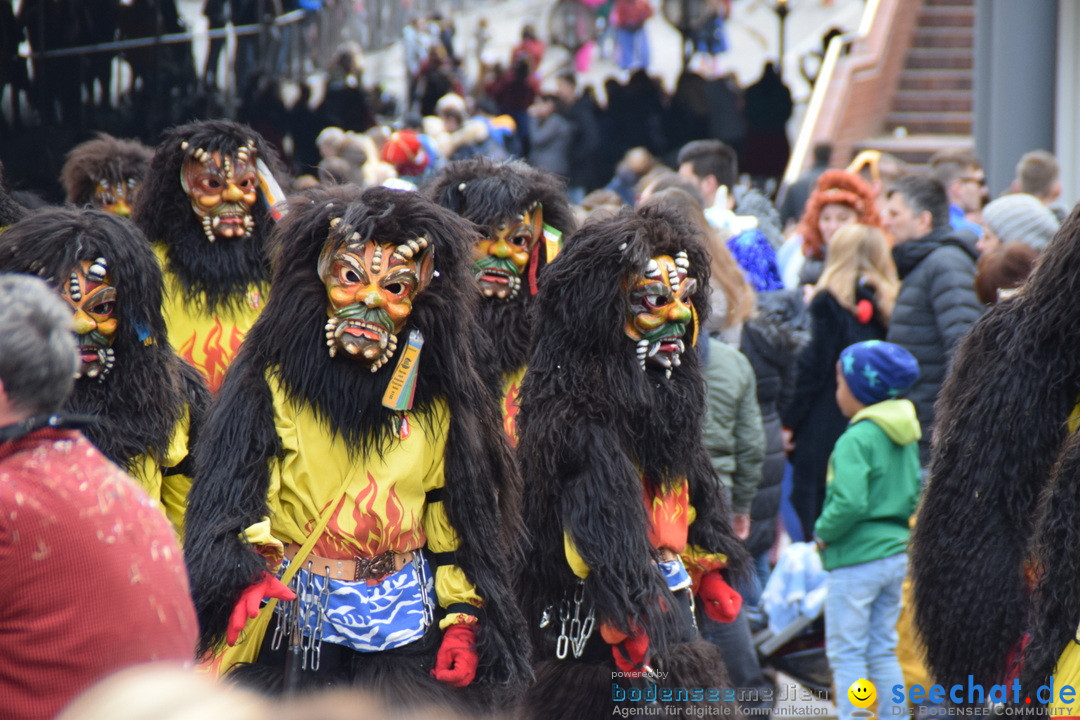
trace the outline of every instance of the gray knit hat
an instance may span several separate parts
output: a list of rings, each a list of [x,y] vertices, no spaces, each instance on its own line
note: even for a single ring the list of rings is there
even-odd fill
[[[1037,251],[1043,251],[1059,228],[1059,222],[1052,212],[1035,197],[1028,194],[1018,193],[1003,196],[991,202],[984,207],[982,215],[984,222],[1003,243],[1012,242],[1023,242]]]

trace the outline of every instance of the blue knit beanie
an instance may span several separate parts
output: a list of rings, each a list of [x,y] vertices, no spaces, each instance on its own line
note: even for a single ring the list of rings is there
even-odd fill
[[[853,396],[863,404],[868,405],[899,397],[908,391],[918,378],[920,373],[918,363],[914,356],[904,348],[891,343],[875,340],[871,340],[852,345],[844,349],[840,356],[841,370]]]

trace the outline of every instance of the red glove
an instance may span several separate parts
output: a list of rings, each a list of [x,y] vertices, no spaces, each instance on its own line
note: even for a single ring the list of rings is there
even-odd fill
[[[478,664],[476,649],[475,631],[472,623],[457,623],[447,628],[444,632],[442,641],[436,657],[435,667],[430,674],[436,679],[456,687],[467,687],[475,677]]]
[[[703,611],[714,621],[723,623],[732,622],[737,616],[741,608],[742,600],[740,594],[729,585],[725,581],[718,571],[712,571],[701,577],[698,595],[699,599],[703,604]]]
[[[244,590],[239,600],[231,613],[227,629],[226,639],[229,646],[235,645],[248,620],[258,616],[263,598],[275,598],[286,601],[295,599],[296,595],[276,577],[265,571],[259,580]]]
[[[647,664],[649,649],[649,639],[647,634],[643,631],[638,634],[626,637],[623,641],[611,645],[614,662],[619,670],[627,674],[642,673]]]

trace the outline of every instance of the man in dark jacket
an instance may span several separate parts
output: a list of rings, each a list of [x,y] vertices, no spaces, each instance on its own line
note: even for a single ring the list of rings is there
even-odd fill
[[[922,374],[907,396],[915,405],[923,433],[920,443],[920,461],[924,468],[928,465],[934,402],[946,374],[948,362],[958,342],[983,311],[974,290],[976,249],[952,230],[949,223],[949,204],[944,188],[932,178],[911,175],[901,178],[888,190],[884,216],[884,228],[894,236],[893,255],[902,284],[893,313],[887,339],[905,348],[915,356]]]

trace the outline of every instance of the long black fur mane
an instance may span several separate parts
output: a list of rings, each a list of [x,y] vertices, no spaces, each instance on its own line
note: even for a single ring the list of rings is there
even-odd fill
[[[197,373],[175,354],[168,342],[161,310],[162,278],[158,263],[138,229],[123,219],[96,210],[48,209],[34,214],[0,234],[0,271],[38,275],[58,290],[78,262],[103,257],[107,260],[110,278],[117,291],[118,330],[113,344],[116,360],[115,368],[101,379],[80,377],[64,409],[69,412],[95,415],[98,421],[83,431],[106,457],[130,471],[137,457],[149,453],[159,464],[167,451],[174,430],[186,406],[190,405],[192,428],[196,430],[209,403],[209,394]]]
[[[392,361],[375,373],[344,354],[331,358],[325,343],[326,289],[317,272],[317,258],[328,237],[333,217],[365,236],[388,242],[426,236],[432,243],[437,276],[416,299],[400,343],[412,327],[424,334],[414,406],[419,415],[441,398],[451,414],[445,460],[447,514],[463,541],[455,558],[486,602],[478,633],[481,684],[519,683],[528,676],[527,651],[519,645],[524,628],[510,589],[509,569],[518,557],[520,484],[501,430],[497,407],[479,378],[470,346],[477,298],[469,269],[473,229],[460,218],[412,192],[344,186],[311,191],[290,199],[290,213],[272,235],[273,293],[227,375],[201,441],[187,519],[186,554],[202,633],[201,652],[219,645],[230,613],[242,590],[266,569],[264,561],[236,537],[238,532],[266,515],[270,464],[279,451],[267,374],[276,374],[291,400],[311,406],[328,430],[347,442],[359,462],[364,454],[381,452],[396,429],[392,414],[379,404],[396,362]]]
[[[699,328],[708,312],[709,261],[700,232],[685,219],[654,206],[584,225],[569,242],[566,250],[549,266],[537,298],[534,348],[522,389],[518,457],[526,489],[524,509],[529,548],[520,588],[527,617],[534,628],[544,610],[572,592],[577,581],[564,559],[562,532],[569,531],[591,572],[585,583],[586,596],[596,610],[597,619],[626,631],[629,618],[644,623],[654,647],[662,653],[666,641],[660,602],[671,608],[675,602],[652,562],[656,555],[648,540],[648,521],[642,498],[642,476],[653,486],[669,486],[686,477],[698,520],[690,527],[690,542],[711,551],[728,554],[731,571],[740,572],[745,564],[745,554],[730,527],[729,512],[702,442],[705,389],[698,358],[689,345],[669,379],[656,367],[643,372],[637,362],[634,343],[624,334],[628,303],[626,279],[643,273],[649,258],[686,251],[697,287],[692,296]]]
[[[70,151],[61,172],[61,183],[65,189],[67,202],[79,205],[89,204],[92,200],[96,184],[99,180],[106,180],[115,186],[131,178],[141,182],[148,172],[154,151],[137,140],[118,139],[106,133],[99,133],[95,138],[79,144]]]
[[[532,167],[521,161],[497,162],[481,157],[473,159],[450,162],[425,186],[424,193],[438,204],[469,220],[481,232],[486,232],[490,226],[525,211],[535,202],[541,202],[544,223],[563,233],[565,241],[577,226],[572,210],[566,198],[562,182],[552,174]],[[529,357],[529,308],[533,301],[526,277],[521,292],[512,300],[481,299],[479,307],[480,319],[479,326],[486,337],[491,355],[490,369],[497,378],[521,368]],[[533,251],[539,254],[538,274],[546,264],[543,245],[541,241]]]
[[[178,277],[187,301],[211,311],[242,305],[250,285],[256,284],[266,291],[269,270],[264,245],[273,225],[261,189],[251,211],[255,224],[254,230],[242,239],[219,239],[214,243],[209,242],[180,182],[181,169],[188,154],[198,148],[232,154],[253,139],[258,157],[264,161],[279,181],[284,175],[277,154],[262,137],[248,126],[225,120],[207,120],[170,128],[163,133],[133,211],[133,219],[151,243],[163,242],[167,249],[166,269]],[[186,151],[180,146],[183,142],[189,143]]]
[[[912,563],[916,619],[936,683],[966,682],[969,674],[985,685],[1001,682],[1007,671],[1007,658],[1028,628],[1031,597],[1025,575],[1030,568],[1042,568],[1041,603],[1034,617],[1037,630],[1027,652],[1025,675],[1047,675],[1080,617],[1080,603],[1076,591],[1080,557],[1076,557],[1080,532],[1071,526],[1067,533],[1076,544],[1054,545],[1052,555],[1043,550],[1031,564],[1027,547],[1034,531],[1037,505],[1068,435],[1066,421],[1080,394],[1080,357],[1071,349],[1080,323],[1080,306],[1074,301],[1080,291],[1080,212],[1074,210],[1042,257],[1027,285],[1016,297],[995,306],[978,321],[959,346],[937,402],[930,475],[913,536]],[[1041,540],[1062,533],[1055,520],[1065,518],[1074,526],[1080,514],[1076,482],[1067,481],[1054,487],[1055,503],[1045,507]],[[1062,563],[1062,554],[1074,555],[1072,563]],[[1072,614],[1061,624],[1063,609]]]
[[[1067,644],[1074,639],[1080,614],[1080,530],[1077,526],[1080,515],[1080,432],[1066,437],[1052,468],[1049,481],[1039,497],[1034,520],[1035,530],[1028,561],[1036,580],[1028,625],[1031,635],[1023,660],[1022,682],[1047,681]],[[1040,423],[1052,422],[1051,411],[1069,413],[1080,395],[1080,362],[1071,351],[1078,319],[1074,304],[1066,302],[1068,293],[1080,289],[1080,279],[1076,271],[1080,256],[1080,209],[1077,205],[1044,253],[1024,295],[1031,295],[1039,284],[1042,318],[1043,354],[1053,356],[1053,364],[1043,363],[1040,377],[1056,386],[1055,405],[1049,407],[1033,405],[1040,414]],[[1034,453],[1040,450],[1029,440],[1024,440],[1017,448]],[[1067,427],[1058,427],[1063,438]],[[1060,294],[1051,293],[1052,285]]]
[[[3,166],[0,162],[0,229],[11,225],[25,217],[28,213],[27,209],[14,200],[4,178]]]

